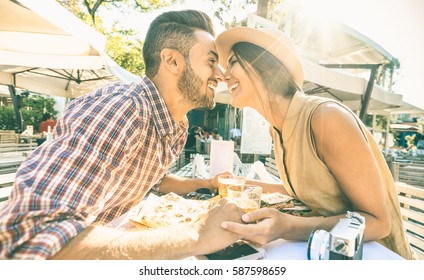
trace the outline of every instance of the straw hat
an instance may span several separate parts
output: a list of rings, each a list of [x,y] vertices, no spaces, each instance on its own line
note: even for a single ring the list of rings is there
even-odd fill
[[[301,64],[300,59],[295,46],[291,39],[282,32],[275,29],[258,29],[247,27],[236,27],[231,29],[230,29],[223,32],[217,37],[216,44],[219,55],[220,64],[226,69],[228,57],[234,44],[241,42],[245,42],[253,44],[263,48],[276,57],[279,61],[283,63],[288,70],[295,84],[302,88],[304,76],[303,72],[303,68]]]

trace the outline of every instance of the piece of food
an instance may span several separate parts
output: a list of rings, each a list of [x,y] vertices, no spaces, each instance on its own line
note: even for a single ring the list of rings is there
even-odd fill
[[[262,199],[261,207],[273,208],[278,210],[282,212],[297,216],[301,216],[312,210],[299,200],[291,196],[286,195],[279,193],[270,193],[268,194],[263,194],[261,199]]]
[[[194,223],[207,213],[209,209],[213,206],[215,201],[197,200],[186,199],[174,193],[170,193],[159,197],[154,195],[150,195],[149,198],[143,201],[137,206],[133,208],[130,216],[130,220],[152,228],[174,225],[185,223]]]
[[[214,196],[210,190],[206,188],[200,188],[195,191],[189,193],[183,196],[183,197],[187,199],[198,200],[208,200],[214,197]]]

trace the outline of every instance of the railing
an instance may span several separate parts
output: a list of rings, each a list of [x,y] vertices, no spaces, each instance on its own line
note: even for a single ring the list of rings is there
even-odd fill
[[[6,204],[9,197],[10,193],[12,189],[13,183],[15,179],[16,173],[9,173],[11,174],[6,174],[0,175],[0,209]]]
[[[0,132],[0,144],[7,143],[19,143],[19,134],[15,133],[15,131],[11,130],[3,130],[1,131]]]
[[[279,172],[277,167],[275,159],[271,157],[267,157],[265,160],[265,167],[266,169],[271,175],[275,181],[281,181],[280,178]]]
[[[406,160],[402,162],[395,161],[391,163],[392,167],[391,169],[393,177],[396,182],[401,182],[416,186],[424,187],[424,161],[414,160]]]
[[[8,143],[0,144],[0,157],[5,154],[13,152],[30,152],[34,150],[38,147],[37,143],[32,142],[30,143]]]
[[[398,194],[398,198],[400,203],[401,211],[402,216],[408,239],[411,245],[417,253],[420,259],[424,259],[424,188],[409,185],[405,183],[396,182],[396,187]]]

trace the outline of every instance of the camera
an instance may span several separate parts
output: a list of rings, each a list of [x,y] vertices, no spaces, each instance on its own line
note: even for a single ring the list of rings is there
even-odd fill
[[[365,226],[365,218],[357,213],[348,211],[345,218],[340,219],[338,223],[328,232],[324,230],[313,230],[310,235],[308,242],[307,256],[309,260],[362,260],[363,244],[363,238]]]

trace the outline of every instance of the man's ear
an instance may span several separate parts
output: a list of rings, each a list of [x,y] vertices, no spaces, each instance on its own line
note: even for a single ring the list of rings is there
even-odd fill
[[[184,59],[182,55],[178,51],[171,49],[163,49],[160,54],[161,58],[161,65],[171,73],[177,75],[181,72],[184,66]]]

